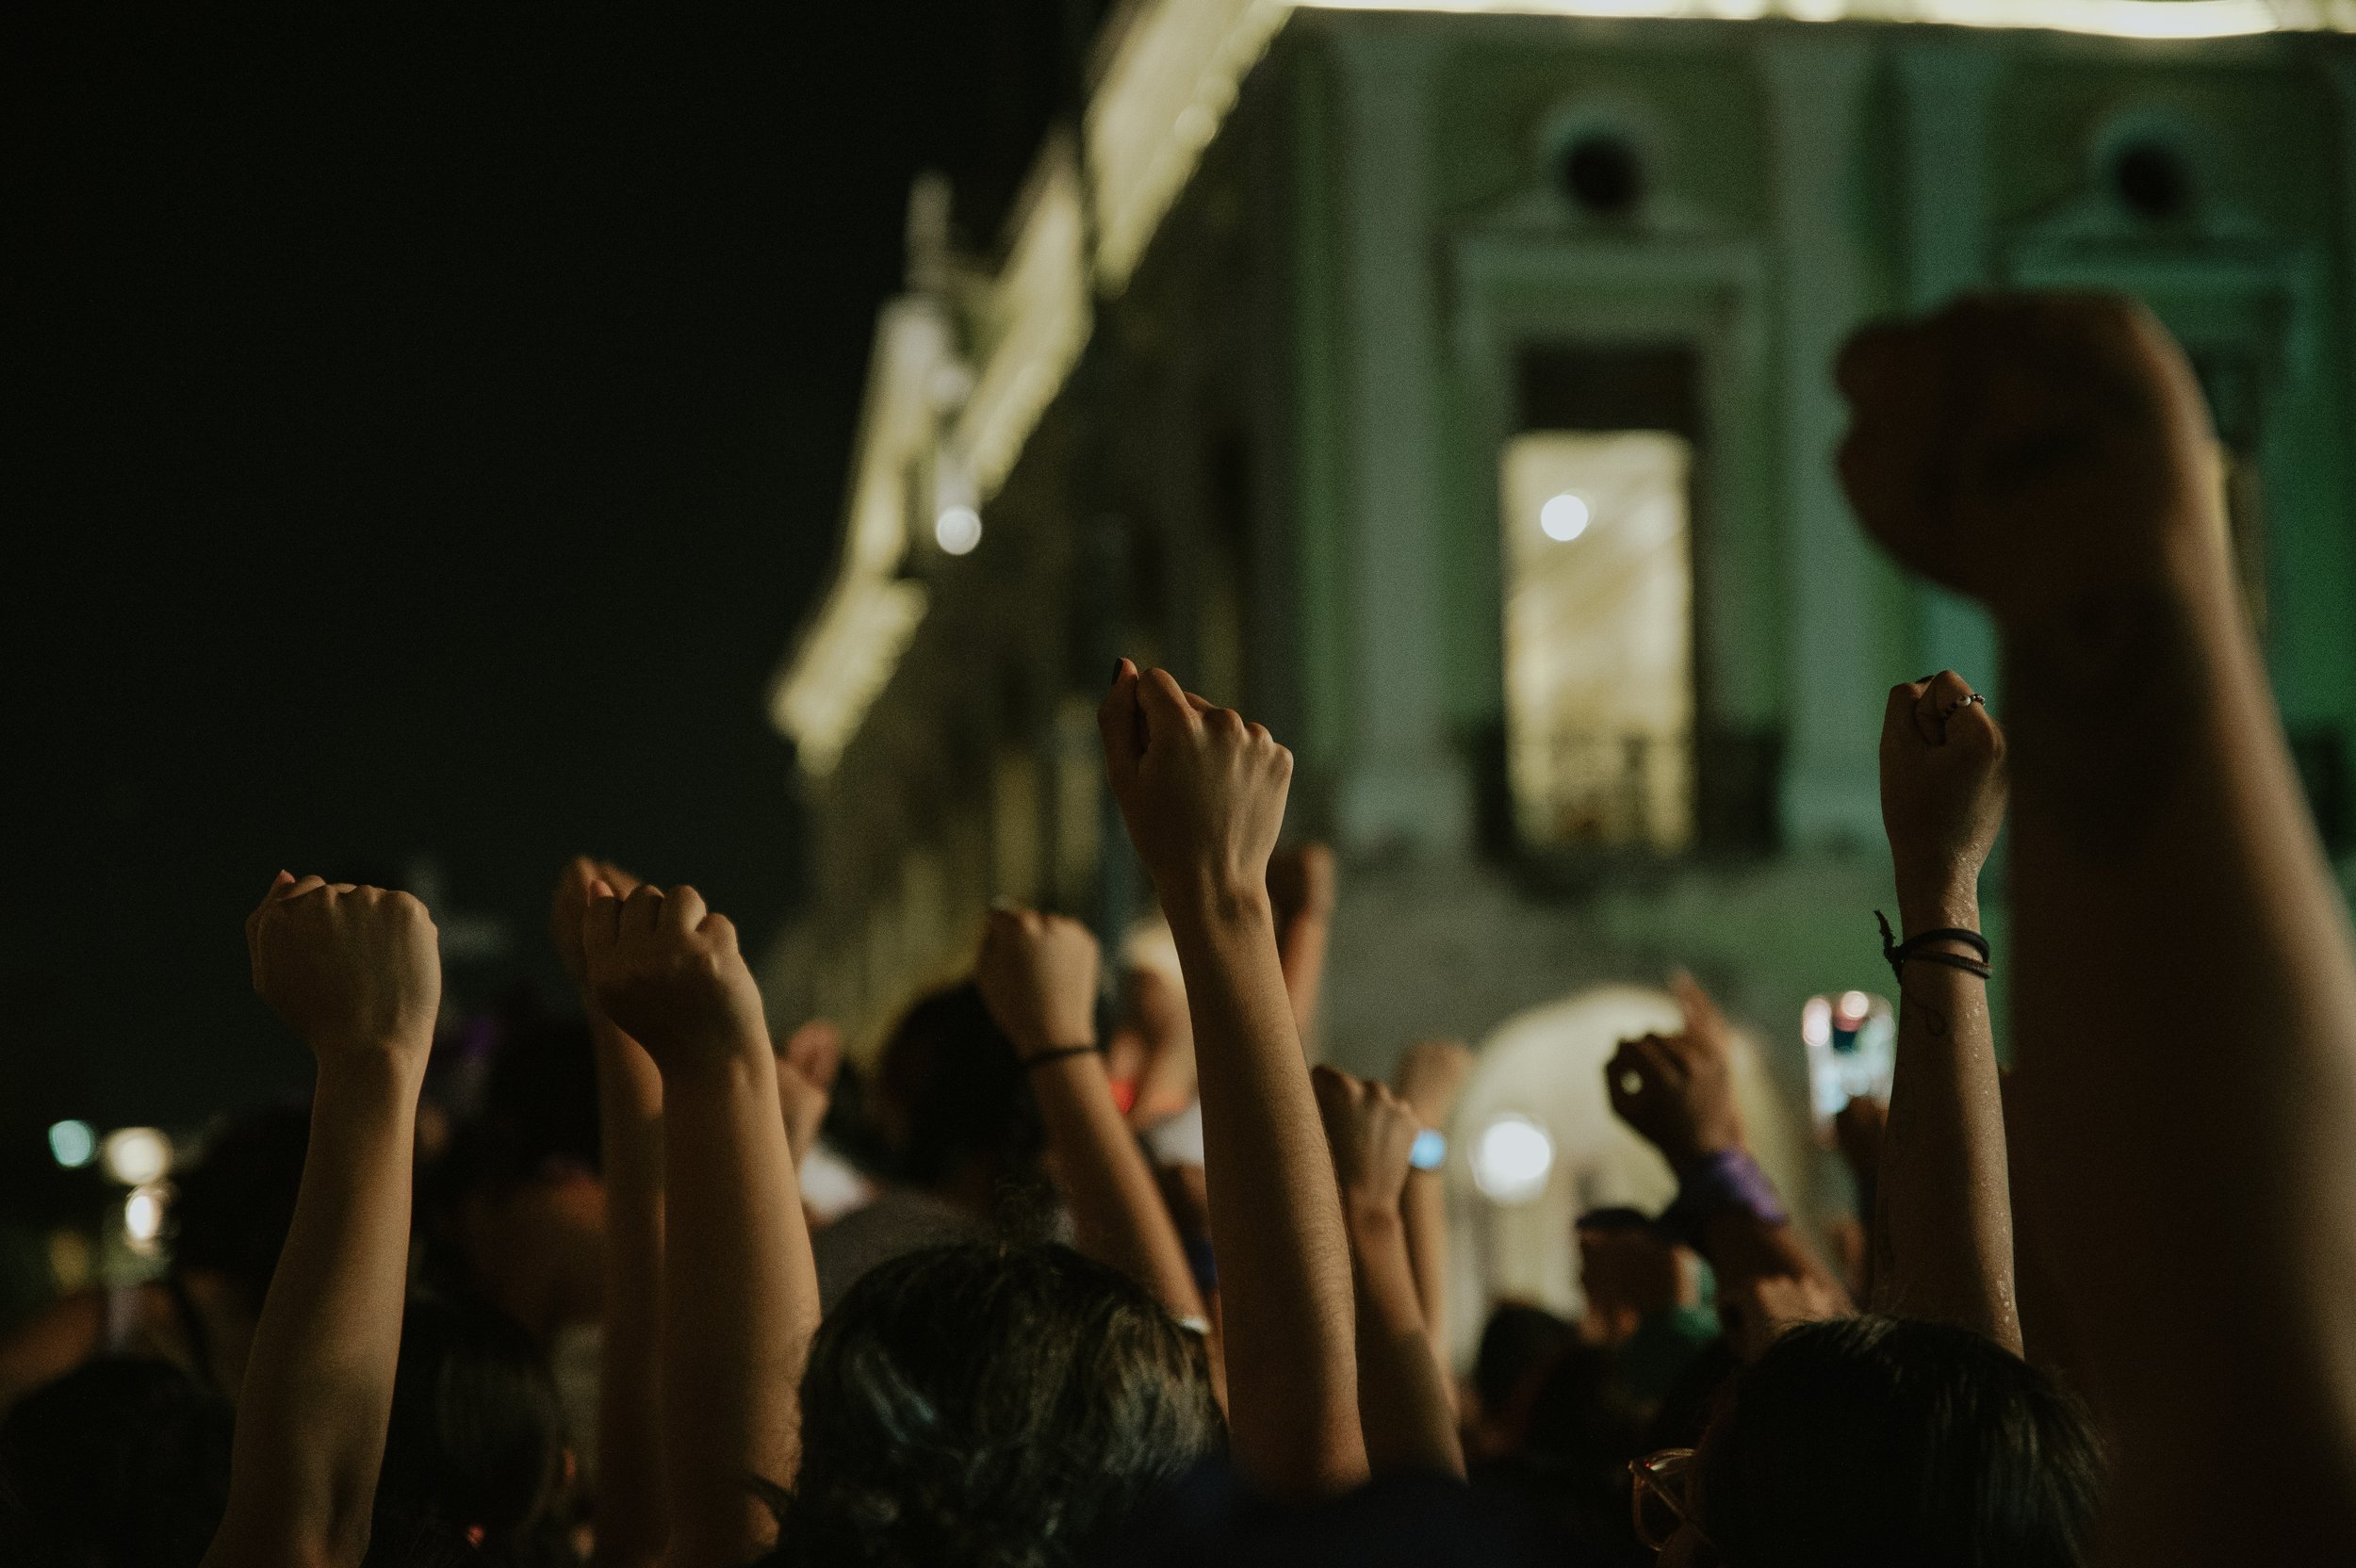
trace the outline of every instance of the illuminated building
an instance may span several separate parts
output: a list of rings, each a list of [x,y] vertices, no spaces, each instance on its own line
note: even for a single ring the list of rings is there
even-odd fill
[[[1890,568],[1850,521],[1828,458],[1845,421],[1827,367],[1858,321],[1994,285],[2119,286],[2149,301],[2193,351],[2230,452],[2238,560],[2318,818],[2335,845],[2351,825],[2348,739],[2356,729],[2356,51],[2351,0],[1431,0],[1421,5],[1168,0],[1129,8],[1101,45],[1081,135],[1048,145],[1006,235],[985,259],[955,251],[938,189],[911,202],[909,287],[880,318],[837,572],[772,693],[777,724],[796,742],[817,834],[810,906],[764,972],[779,1013],[829,1012],[867,1039],[915,986],[958,969],[992,896],[1042,901],[1112,923],[1141,894],[1104,796],[1091,711],[1117,653],[1168,663],[1199,691],[1268,722],[1300,758],[1291,820],[1345,854],[1327,1032],[1337,1060],[1378,1069],[1420,1035],[1479,1035],[1579,985],[1692,965],[1777,1038],[1788,1074],[1807,997],[1879,983],[1872,907],[1890,905],[1874,777],[1885,688],[1947,664],[1995,689],[1993,636],[1976,610]]]

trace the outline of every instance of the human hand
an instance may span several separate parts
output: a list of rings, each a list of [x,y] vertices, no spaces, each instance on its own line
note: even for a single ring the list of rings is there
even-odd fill
[[[1829,1281],[1795,1276],[1746,1276],[1729,1284],[1721,1280],[1719,1305],[1720,1321],[1729,1346],[1745,1364],[1756,1361],[1781,1333],[1795,1326],[1850,1315],[1851,1305]]]
[[[647,1051],[668,1084],[676,1075],[692,1075],[756,1053],[765,1058],[771,1050],[759,991],[740,952],[736,930],[726,917],[711,911],[692,886],[665,890],[643,884],[623,898],[600,879],[592,882],[583,919],[583,944],[588,990],[594,1004]]]
[[[1622,1043],[1605,1068],[1608,1095],[1614,1113],[1661,1152],[1675,1169],[1745,1143],[1731,1081],[1731,1031],[1712,1001],[1690,976],[1679,972],[1671,983],[1684,1017],[1685,1030],[1677,1036],[1649,1035]]]
[[[2007,795],[2004,736],[1978,694],[1958,676],[1949,670],[1924,681],[1902,683],[1890,692],[1879,746],[1882,813],[1890,847],[1905,934],[1943,926],[1977,927],[1977,878],[2002,825]]]
[[[2049,612],[2093,585],[2196,563],[2221,575],[2224,544],[2214,433],[2201,391],[2183,352],[2149,311],[2120,296],[2050,293],[1968,297],[1929,318],[1874,324],[1854,336],[1840,356],[1837,376],[1854,414],[1839,465],[1851,501],[1867,531],[1906,566],[1988,603],[2003,620]]]
[[[1421,1041],[1405,1052],[1393,1075],[1394,1086],[1426,1127],[1444,1128],[1473,1063],[1472,1054],[1462,1042],[1445,1039]]]
[[[593,883],[601,880],[616,896],[626,897],[640,885],[640,879],[610,862],[577,855],[562,869],[551,897],[550,935],[565,969],[577,986],[586,993],[585,966],[582,944],[583,919]]]
[[[328,884],[316,875],[297,879],[282,871],[245,923],[254,991],[303,1039],[325,1067],[331,1060],[375,1054],[421,1070],[431,1049],[439,1003],[441,975],[435,926],[422,904],[409,893],[350,884]]]
[[[1300,919],[1330,921],[1337,901],[1337,879],[1335,857],[1329,845],[1312,841],[1275,853],[1270,858],[1267,879],[1271,903],[1281,927]]]
[[[1001,906],[987,915],[974,981],[993,1019],[1024,1059],[1049,1050],[1096,1043],[1096,1009],[1100,956],[1097,939],[1083,923],[1067,917]]]
[[[1869,1189],[1877,1180],[1888,1114],[1886,1102],[1871,1095],[1852,1098],[1834,1118],[1832,1125],[1835,1143],[1861,1190]]]
[[[1293,762],[1291,752],[1275,743],[1267,728],[1184,692],[1165,670],[1139,671],[1124,659],[1098,714],[1111,785],[1140,858],[1153,877],[1165,910],[1174,914],[1211,907],[1267,906],[1268,861],[1281,827]]]
[[[1647,1227],[1584,1223],[1577,1227],[1580,1285],[1586,1307],[1581,1328],[1592,1341],[1611,1346],[1624,1343],[1654,1313],[1700,1303],[1699,1257],[1690,1250],[1658,1237]]]
[[[1407,1181],[1414,1142],[1424,1127],[1408,1102],[1381,1082],[1362,1080],[1321,1064],[1312,1069],[1312,1084],[1332,1152],[1346,1215],[1354,1217],[1374,1215],[1395,1216]]]
[[[810,1019],[795,1029],[777,1054],[778,1095],[790,1146],[797,1166],[815,1142],[831,1101],[831,1089],[841,1067],[841,1031],[830,1020]]]

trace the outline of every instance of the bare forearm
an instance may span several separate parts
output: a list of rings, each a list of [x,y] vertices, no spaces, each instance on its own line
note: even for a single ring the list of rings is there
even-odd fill
[[[1438,1171],[1416,1170],[1410,1175],[1399,1205],[1415,1294],[1426,1336],[1436,1363],[1443,1370],[1443,1385],[1453,1401],[1452,1380],[1446,1376],[1450,1361],[1447,1324],[1447,1292],[1448,1243],[1445,1189]]]
[[[2107,1409],[2135,1446],[2174,1466],[2157,1489],[2173,1494],[2199,1462],[2221,1466],[2201,1489],[2222,1498],[2264,1454],[2298,1453],[2300,1475],[2273,1481],[2321,1509],[2356,1508],[2349,1477],[2318,1457],[2356,1451],[2344,1331],[2346,1281],[2356,1276],[2356,1220],[2341,1199],[2356,1183],[2356,978],[2345,909],[2326,874],[2250,644],[2217,569],[2089,596],[2053,622],[2006,628],[2007,682],[2015,710],[2015,880],[2018,1008],[2029,1174],[2076,1319],[2106,1327],[2087,1347]],[[2195,1542],[2149,1560],[2183,1560],[2217,1543]],[[2183,1267],[2185,1237],[2200,1237],[2203,1266]]]
[[[1150,1290],[1176,1318],[1200,1322],[1204,1318],[1203,1305],[1177,1232],[1144,1157],[1115,1103],[1101,1055],[1091,1054],[1059,1058],[1032,1068],[1031,1073],[1048,1140],[1061,1172],[1081,1251],[1124,1273]]]
[[[1925,958],[1906,963],[1902,982],[1896,1069],[1876,1184],[1874,1303],[1879,1310],[1967,1327],[2018,1353],[2022,1348],[2014,1283],[2013,1247],[2004,1124],[1986,985],[1978,976]],[[1976,890],[1952,885],[1913,896],[1901,890],[1902,918],[1908,939],[1930,929],[1979,929]]]
[[[357,1563],[366,1550],[400,1348],[409,1232],[416,1102],[422,1073],[422,1054],[415,1061],[338,1057],[321,1066],[313,1105],[310,1139],[294,1217],[261,1313],[240,1394],[228,1509],[207,1563]]]
[[[1298,1037],[1305,1046],[1314,1048],[1330,935],[1329,920],[1323,913],[1298,912],[1282,934],[1281,963]]]
[[[1205,1133],[1210,1230],[1219,1264],[1233,1444],[1237,1465],[1252,1483],[1277,1494],[1302,1495],[1344,1490],[1364,1478],[1365,1462],[1358,1423],[1349,1258],[1332,1167],[1277,958],[1272,918],[1264,900],[1176,900],[1165,894],[1194,1015]]]
[[[661,1560],[668,1531],[663,1486],[659,1357],[659,1283],[663,1252],[662,1079],[642,1047],[601,1017],[593,1016],[606,1206],[601,1373],[597,1427],[597,1474],[595,1499],[595,1560],[599,1568],[650,1568]]]
[[[664,1080],[664,1239],[661,1320],[663,1457],[674,1568],[740,1568],[774,1533],[773,1522],[748,1484],[753,1477],[790,1486],[797,1464],[798,1383],[817,1320],[817,1283],[795,1176],[778,1107],[774,1063],[765,1039],[690,1076]]]
[[[1418,1303],[1406,1231],[1397,1209],[1352,1209],[1348,1218],[1355,1291],[1358,1401],[1368,1468],[1377,1477],[1407,1471],[1439,1472],[1463,1477],[1465,1468],[1442,1363],[1434,1356]]]

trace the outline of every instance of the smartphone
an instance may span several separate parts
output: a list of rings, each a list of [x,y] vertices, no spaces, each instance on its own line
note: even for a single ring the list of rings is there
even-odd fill
[[[1808,1067],[1811,1106],[1819,1134],[1829,1134],[1833,1119],[1855,1098],[1870,1097],[1887,1101],[1894,1072],[1895,1014],[1889,1001],[1875,994],[1853,990],[1810,997],[1802,1008],[1801,1032]]]

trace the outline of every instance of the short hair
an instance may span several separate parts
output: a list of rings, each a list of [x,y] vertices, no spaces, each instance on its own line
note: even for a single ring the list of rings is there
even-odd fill
[[[963,1565],[967,1568],[1042,1568],[1079,1561],[1146,1496],[1225,1446],[1201,1337],[1180,1327],[1145,1290],[1121,1274],[1062,1247],[971,1244],[926,1249],[883,1264],[861,1278],[820,1327],[802,1388],[802,1463],[791,1494],[779,1494],[784,1544],[771,1562],[780,1565]]]
[[[922,1186],[941,1181],[975,1156],[995,1162],[1007,1176],[1020,1180],[1037,1161],[1045,1137],[1014,1046],[998,1025],[974,984],[969,981],[930,991],[913,1003],[890,1034],[880,1056],[875,1087],[878,1098],[903,1123],[889,1142],[887,1176]]]
[[[1734,1380],[1696,1460],[1695,1523],[1726,1560],[1748,1568],[2073,1568],[2088,1558],[2102,1474],[2101,1452],[2084,1410],[2049,1377],[1979,1334],[1956,1327],[1868,1315],[1807,1325],[1788,1331]]]

